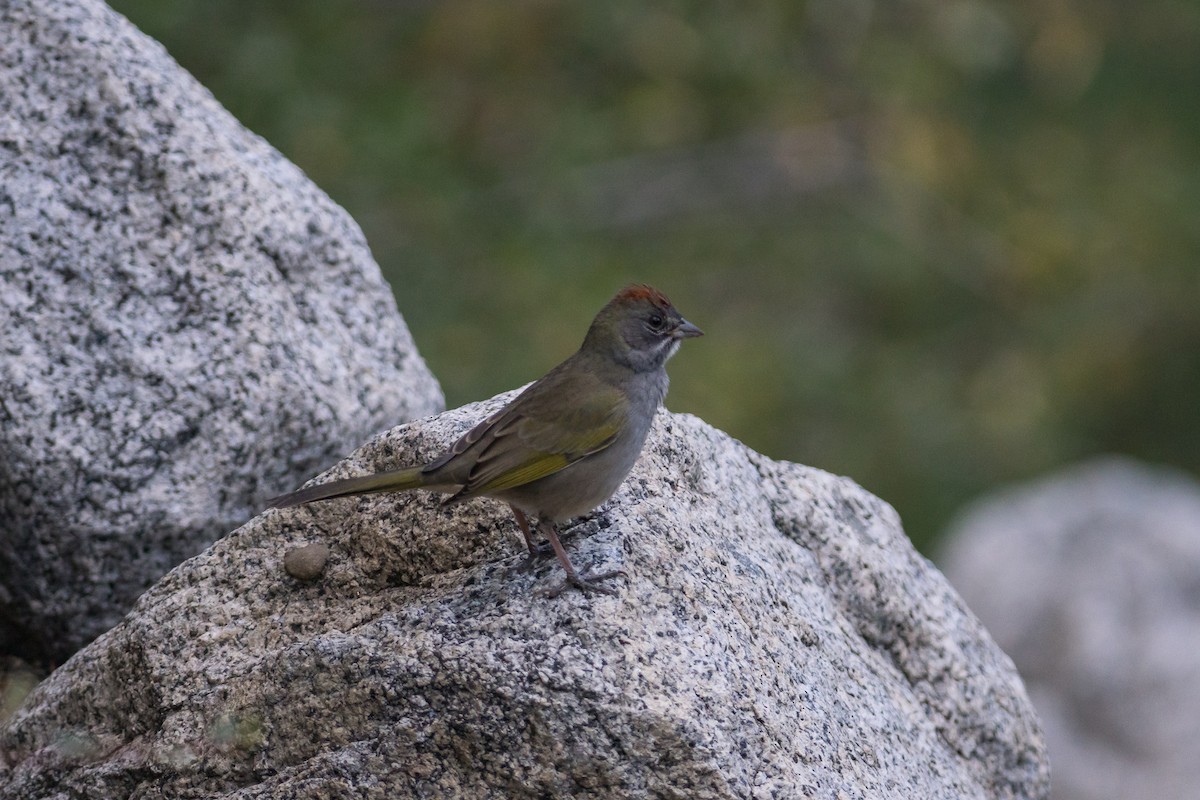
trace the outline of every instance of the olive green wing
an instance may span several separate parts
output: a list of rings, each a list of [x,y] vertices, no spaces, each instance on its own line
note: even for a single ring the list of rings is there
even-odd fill
[[[422,468],[422,473],[432,473],[447,467],[453,468],[455,460],[464,458],[470,449],[485,438],[491,430],[495,426],[507,415],[511,413],[514,404],[510,404],[492,413],[459,438],[454,444],[438,457]]]
[[[533,387],[500,417],[486,434],[488,440],[478,456],[460,496],[486,494],[513,488],[543,478],[611,445],[625,426],[629,410],[628,402],[623,393],[598,379],[585,375],[565,379],[560,375],[543,387]]]

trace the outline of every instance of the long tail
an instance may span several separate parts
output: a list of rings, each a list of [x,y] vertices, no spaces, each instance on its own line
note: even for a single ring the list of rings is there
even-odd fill
[[[409,490],[426,486],[421,466],[334,481],[304,488],[275,498],[269,501],[268,508],[286,508],[317,501],[347,496],[380,492]]]

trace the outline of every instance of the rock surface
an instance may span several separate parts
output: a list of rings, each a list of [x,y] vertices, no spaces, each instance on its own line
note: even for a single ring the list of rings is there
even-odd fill
[[[269,496],[289,489],[379,430],[442,408],[440,389],[420,358],[357,225],[280,154],[242,127],[158,46],[97,0],[3,0],[0,8],[0,461],[0,652],[58,661],[118,621],[139,594],[166,571],[249,518]]]
[[[553,558],[530,565],[508,508],[485,499],[444,510],[437,496],[419,492],[351,498],[265,513],[177,568],[143,596],[128,617],[50,676],[0,732],[0,796],[17,799],[94,797],[349,798],[1038,798],[1047,796],[1047,768],[1039,726],[1013,666],[933,566],[912,549],[892,508],[844,478],[763,457],[692,417],[662,412],[638,465],[610,503],[567,530],[564,541],[577,568],[622,569],[616,598],[568,592],[552,601],[537,594],[562,578]],[[360,449],[322,480],[427,460],[507,398],[502,397],[394,429]],[[285,574],[282,562],[288,550],[319,540],[332,552],[322,577],[308,585]]]
[[[1053,767],[1055,800],[1192,800],[1200,786],[1200,484],[1185,475],[1121,460],[1107,460],[1081,466],[981,502],[954,527],[943,562],[948,575],[1018,665],[1044,722]]]

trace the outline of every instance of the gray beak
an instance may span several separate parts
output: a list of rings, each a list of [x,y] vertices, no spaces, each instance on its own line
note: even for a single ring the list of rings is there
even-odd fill
[[[685,320],[681,319],[680,323],[671,334],[673,338],[680,340],[686,338],[698,337],[703,335],[703,331],[693,324]]]

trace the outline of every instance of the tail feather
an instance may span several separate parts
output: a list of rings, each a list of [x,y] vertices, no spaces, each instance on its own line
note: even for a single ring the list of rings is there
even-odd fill
[[[391,491],[401,491],[420,488],[426,485],[420,466],[358,477],[354,477],[311,486],[275,498],[269,501],[268,508],[286,508],[317,501],[355,495]]]

